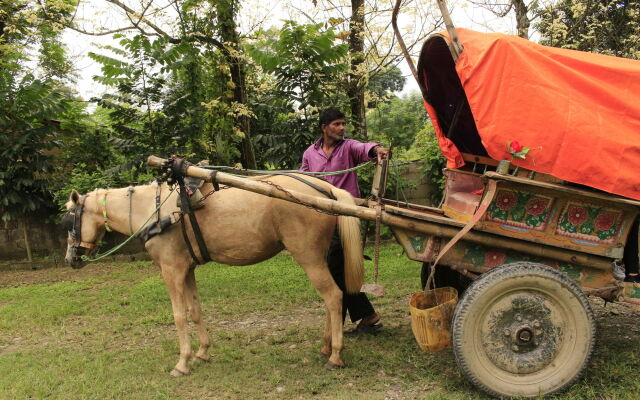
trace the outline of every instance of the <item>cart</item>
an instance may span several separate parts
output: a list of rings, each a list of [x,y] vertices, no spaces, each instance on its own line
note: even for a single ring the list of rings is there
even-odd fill
[[[624,259],[637,259],[637,220],[640,209],[640,176],[633,168],[640,165],[640,62],[545,47],[512,36],[478,33],[462,29],[432,36],[424,43],[418,68],[425,105],[435,127],[441,149],[448,161],[443,202],[436,208],[385,200],[386,163],[377,166],[371,200],[358,199],[357,205],[343,205],[332,200],[289,191],[285,193],[270,185],[189,165],[185,174],[324,210],[387,224],[410,259],[421,262],[423,285],[435,262],[435,285],[456,287],[461,295],[451,323],[453,354],[463,374],[482,390],[494,396],[535,397],[567,389],[587,367],[595,342],[595,319],[587,297],[640,304],[640,284],[625,281]],[[149,165],[161,166],[164,160],[150,157]]]

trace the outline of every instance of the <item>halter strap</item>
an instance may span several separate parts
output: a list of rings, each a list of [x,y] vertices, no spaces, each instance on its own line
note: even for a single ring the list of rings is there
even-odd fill
[[[108,217],[107,213],[106,202],[108,192],[109,191],[105,190],[104,196],[101,202],[102,216],[103,214],[105,228],[108,232],[112,232],[112,228],[108,225]]]
[[[86,248],[91,250],[97,247],[97,244],[82,241],[81,233],[82,229],[82,216],[84,209],[84,205],[87,195],[81,196],[75,209],[73,213],[73,221],[72,230],[70,231],[73,242],[73,246]]]

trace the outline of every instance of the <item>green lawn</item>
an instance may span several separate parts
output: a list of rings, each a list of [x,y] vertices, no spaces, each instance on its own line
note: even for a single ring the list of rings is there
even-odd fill
[[[339,370],[325,370],[325,359],[319,354],[324,312],[322,303],[299,267],[284,253],[266,262],[250,267],[233,267],[211,264],[197,268],[197,276],[206,321],[213,339],[211,362],[194,364],[190,376],[171,378],[169,372],[177,360],[177,342],[168,297],[158,270],[148,262],[90,265],[78,271],[63,268],[32,271],[0,271],[0,399],[225,399],[289,398],[298,399],[459,399],[486,398],[460,375],[450,350],[430,355],[419,350],[411,332],[407,298],[419,288],[419,264],[408,260],[397,245],[384,245],[381,255],[380,283],[386,286],[385,296],[372,299],[386,326],[376,335],[346,336],[343,357],[348,366]],[[588,372],[562,399],[640,399],[640,384],[635,375],[640,366],[640,335],[635,323],[639,312],[620,305],[602,307],[602,302],[594,301],[601,339]]]

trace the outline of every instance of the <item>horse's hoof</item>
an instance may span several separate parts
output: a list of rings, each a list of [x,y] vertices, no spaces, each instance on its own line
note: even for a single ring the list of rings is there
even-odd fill
[[[329,349],[322,348],[321,350],[321,354],[324,356],[329,357],[331,354],[331,350]]]
[[[209,357],[205,358],[198,356],[196,356],[195,359],[197,362],[209,363],[210,362],[210,358]]]
[[[337,369],[344,368],[344,364],[336,364],[329,360],[329,361],[326,362],[325,367],[325,368],[329,370],[333,370]]]
[[[170,376],[177,377],[184,376],[189,374],[189,372],[183,372],[177,369],[173,369],[170,374],[172,375]]]

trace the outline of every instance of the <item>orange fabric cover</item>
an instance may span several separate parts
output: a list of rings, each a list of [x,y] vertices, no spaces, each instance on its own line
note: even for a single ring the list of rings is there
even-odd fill
[[[468,99],[481,140],[489,155],[496,160],[511,159],[506,143],[515,141],[531,149],[525,160],[515,159],[512,164],[608,192],[640,200],[640,61],[543,46],[512,35],[480,33],[458,28],[459,38],[464,48],[456,64],[456,69]],[[462,166],[464,162],[455,145],[443,136],[432,109],[426,105],[436,128],[441,149],[451,167]]]

